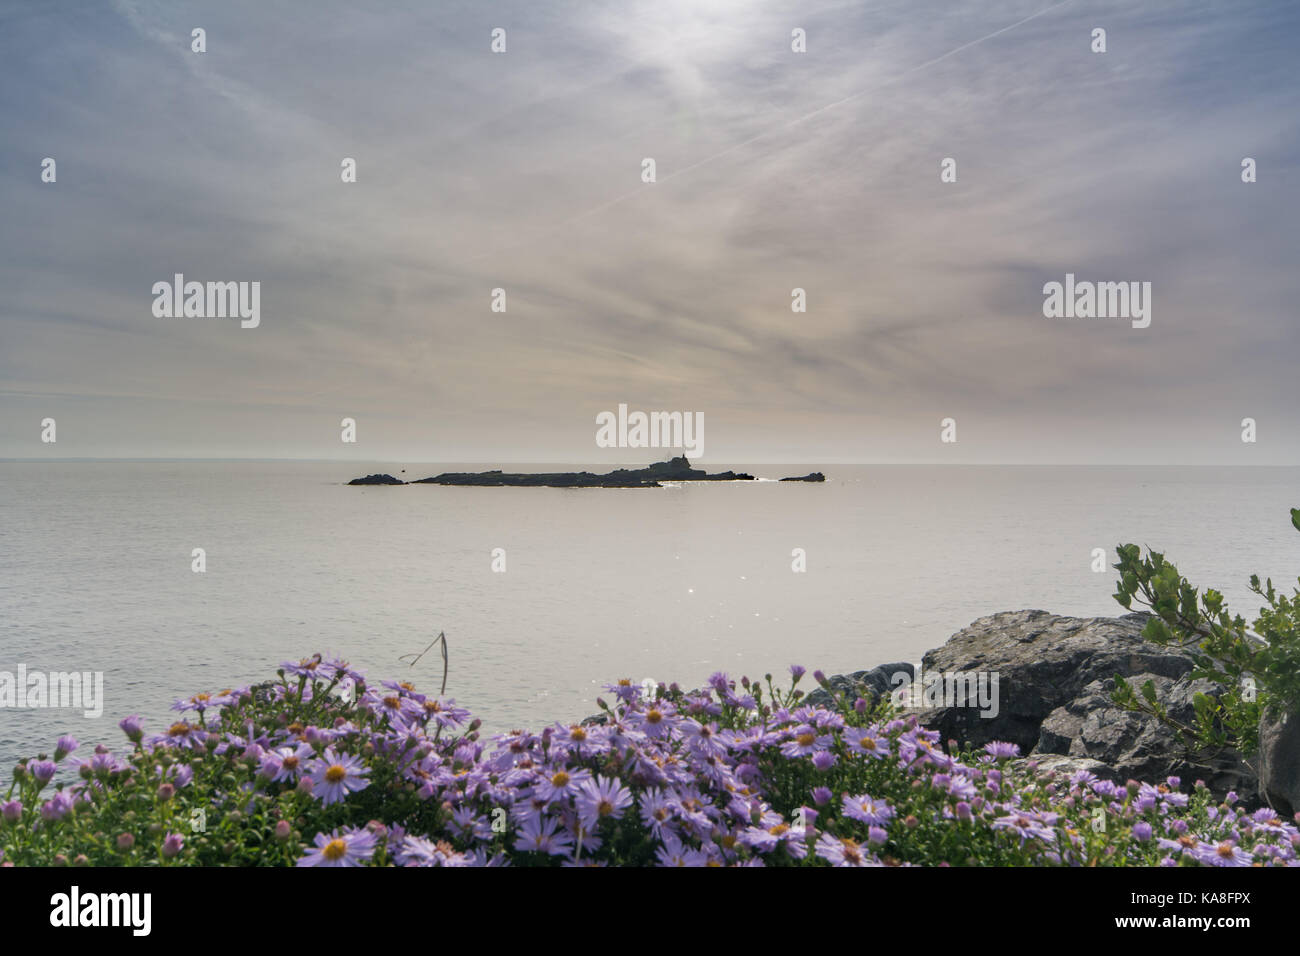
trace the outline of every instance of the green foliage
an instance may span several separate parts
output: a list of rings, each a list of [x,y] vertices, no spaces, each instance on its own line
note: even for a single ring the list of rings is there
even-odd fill
[[[1136,544],[1118,546],[1120,578],[1114,598],[1128,610],[1136,602],[1152,612],[1142,635],[1157,645],[1178,647],[1188,653],[1195,665],[1190,676],[1219,682],[1225,689],[1217,698],[1198,693],[1194,699],[1194,715],[1190,724],[1172,719],[1149,681],[1137,692],[1123,677],[1117,676],[1112,697],[1120,706],[1157,717],[1172,727],[1187,748],[1218,750],[1231,746],[1250,758],[1258,751],[1258,729],[1261,716],[1300,713],[1300,589],[1289,596],[1277,592],[1269,578],[1262,588],[1258,575],[1251,576],[1250,589],[1268,604],[1261,608],[1250,632],[1242,615],[1231,615],[1219,590],[1194,588],[1161,553],[1150,550],[1144,558]],[[1300,509],[1291,509],[1292,524],[1300,531]]]

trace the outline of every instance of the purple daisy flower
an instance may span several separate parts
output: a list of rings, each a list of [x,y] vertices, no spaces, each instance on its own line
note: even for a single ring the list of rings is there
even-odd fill
[[[525,819],[517,833],[517,838],[514,845],[516,850],[546,853],[553,856],[569,856],[572,846],[572,838],[568,833],[560,829],[558,821],[553,818],[538,814]]]
[[[847,729],[844,733],[844,741],[850,752],[857,755],[868,757],[875,760],[880,760],[890,755],[890,746],[889,741],[877,727],[860,728],[854,727]]]
[[[607,778],[598,776],[594,779],[585,780],[578,790],[575,802],[580,821],[584,827],[592,828],[601,820],[607,818],[615,820],[621,818],[625,809],[633,803],[630,791],[622,785],[618,778]]]
[[[828,833],[822,833],[815,846],[815,855],[837,867],[860,867],[877,865],[876,861],[854,840],[836,837]]]
[[[312,749],[307,743],[299,743],[296,748],[287,746],[263,754],[259,772],[273,782],[281,782],[296,783],[303,773],[307,763],[315,755]]]
[[[896,816],[896,812],[886,801],[877,800],[866,794],[855,796],[844,795],[842,799],[842,813],[850,818],[870,825],[883,826]]]
[[[376,836],[365,829],[344,828],[342,832],[336,829],[331,834],[319,833],[314,837],[314,847],[298,860],[296,867],[313,866],[350,867],[360,866],[371,859],[376,845]]]
[[[143,724],[140,715],[132,715],[122,719],[117,725],[132,742],[139,743],[143,735]]]
[[[1216,845],[1208,844],[1201,844],[1193,854],[1202,864],[1220,867],[1236,867],[1251,866],[1253,860],[1252,856],[1232,841],[1225,841]]]
[[[69,735],[64,735],[57,739],[54,759],[57,763],[65,756],[78,748],[79,742],[73,737]]]
[[[181,834],[173,833],[169,833],[164,839],[161,849],[161,853],[164,858],[170,858],[174,857],[180,853],[184,846],[184,838]]]
[[[819,735],[810,724],[804,723],[794,728],[791,732],[791,737],[781,746],[780,751],[783,756],[790,758],[809,756],[820,750],[828,749],[832,743],[832,737],[824,735]]]
[[[1037,812],[1019,811],[997,818],[992,825],[995,830],[1006,830],[1019,836],[1022,845],[1029,839],[1036,839],[1049,843],[1055,842],[1056,834],[1054,827],[1057,817],[1054,813],[1041,814]]]
[[[59,821],[71,811],[73,804],[73,797],[65,791],[59,791],[41,807],[40,812],[42,819],[48,822]]]
[[[331,748],[327,748],[320,758],[313,761],[310,766],[313,796],[321,800],[324,807],[343,801],[347,794],[365,789],[369,782],[362,778],[370,772],[355,756],[347,754],[339,755]]]
[[[646,790],[641,794],[639,805],[640,816],[644,825],[648,828],[655,839],[661,839],[665,829],[670,827],[675,814],[671,798],[660,788],[654,787]]]
[[[146,742],[151,746],[168,746],[180,749],[188,749],[197,750],[202,748],[208,736],[201,726],[191,724],[185,721],[181,721],[171,725],[166,732],[149,737]]]
[[[588,770],[557,767],[543,773],[533,786],[533,795],[547,803],[551,803],[564,797],[576,794],[580,786],[591,778],[591,774]]]
[[[826,771],[836,764],[837,759],[833,753],[825,750],[819,750],[813,754],[812,763],[815,769],[819,771]]]
[[[297,662],[282,662],[281,667],[286,673],[305,678],[328,681],[332,679],[335,673],[335,667],[332,663],[324,662],[320,654],[316,654],[309,658],[302,659]]]
[[[993,741],[985,745],[984,750],[987,755],[995,759],[1006,759],[1015,758],[1020,755],[1020,748],[1016,744],[1003,741]]]

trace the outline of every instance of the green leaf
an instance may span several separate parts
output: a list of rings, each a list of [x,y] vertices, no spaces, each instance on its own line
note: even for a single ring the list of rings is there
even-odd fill
[[[1150,704],[1155,705],[1157,702],[1156,688],[1152,680],[1148,679],[1141,687],[1141,691],[1142,695]]]

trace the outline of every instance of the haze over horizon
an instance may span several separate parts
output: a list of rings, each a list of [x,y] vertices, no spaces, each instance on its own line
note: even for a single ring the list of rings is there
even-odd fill
[[[1300,464],[1300,269],[1300,136],[1294,96],[1300,5],[1158,2],[777,2],[471,3],[315,4],[309,17],[243,0],[219,5],[121,0],[103,5],[7,4],[0,20],[0,459],[158,458],[610,464],[664,460],[669,449],[595,447],[596,414],[619,406],[704,414],[703,463]],[[154,317],[152,286],[178,273],[197,281],[260,281],[261,322]],[[1042,285],[1065,279],[1151,282],[1152,321],[1045,318]],[[357,444],[340,443],[341,419],[356,419]],[[940,443],[940,422],[956,419],[957,443]],[[939,181],[943,158],[956,158],[957,182]],[[40,442],[44,418],[57,420],[57,444]],[[357,183],[340,181],[343,158],[356,158]],[[490,52],[492,29],[507,30],[507,52]],[[1258,162],[1258,182],[1242,183],[1242,158]],[[1107,52],[1089,50],[1094,27],[1107,30]],[[57,182],[41,182],[43,158],[57,159]],[[1257,421],[1258,442],[1241,442],[1242,419]],[[206,30],[206,53],[191,53],[192,28]],[[807,313],[791,312],[793,288],[806,289]],[[792,29],[806,30],[807,53],[791,52]],[[641,182],[643,158],[656,159],[657,182]],[[506,312],[490,310],[493,288],[506,290]]]

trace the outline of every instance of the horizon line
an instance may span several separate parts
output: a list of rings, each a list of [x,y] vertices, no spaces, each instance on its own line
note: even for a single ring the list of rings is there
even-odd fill
[[[983,467],[1083,467],[1248,468],[1300,468],[1300,463],[1196,462],[1162,462],[1128,461],[1120,462],[1072,461],[1031,462],[1021,461],[990,462],[976,461],[883,460],[842,460],[748,461],[740,460],[739,465],[796,465]],[[305,458],[283,457],[227,457],[119,456],[111,457],[82,456],[52,458],[0,457],[0,463],[181,462],[261,462],[352,464],[364,465],[381,463],[415,465],[432,464],[482,464],[486,462],[469,459],[446,459],[432,460]],[[633,462],[581,462],[570,460],[494,460],[499,465],[584,465],[594,467],[619,467]],[[691,465],[704,465],[699,459],[691,459]],[[719,467],[718,462],[710,462],[711,467]]]

